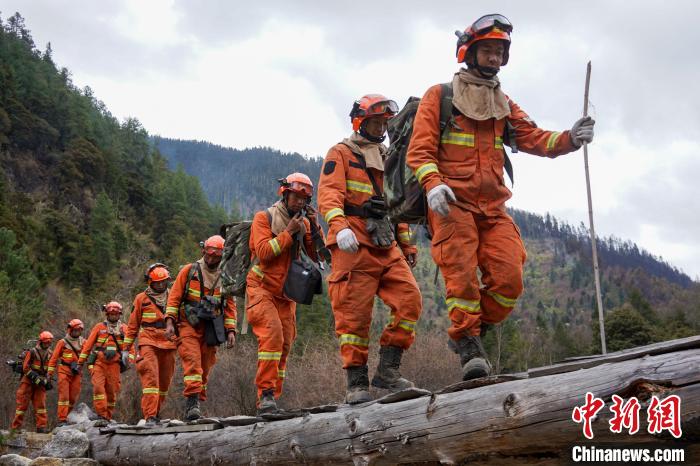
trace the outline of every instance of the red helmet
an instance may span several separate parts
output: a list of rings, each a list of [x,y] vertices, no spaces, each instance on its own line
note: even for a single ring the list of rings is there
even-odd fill
[[[394,117],[398,112],[398,106],[395,101],[391,100],[380,94],[369,94],[364,96],[359,100],[355,101],[349,116],[350,116],[354,131],[359,131],[360,127],[365,119],[375,116],[383,116],[388,119]]]
[[[164,264],[160,263],[155,263],[149,266],[145,274],[145,278],[149,285],[153,282],[163,281],[171,278],[168,267]]]
[[[295,172],[279,180],[280,186],[278,190],[278,196],[282,196],[287,191],[293,192],[297,194],[305,196],[310,199],[313,195],[313,184],[310,178],[303,173]]]
[[[39,339],[38,339],[40,343],[50,343],[53,341],[54,337],[49,331],[42,331],[39,335]]]
[[[83,322],[79,319],[73,319],[68,323],[67,327],[70,331],[71,330],[77,329],[84,330],[84,326]]]
[[[113,313],[123,314],[122,313],[122,306],[119,302],[113,301],[110,302],[103,306],[103,311],[108,314]]]
[[[222,255],[225,242],[223,237],[219,235],[215,235],[210,237],[204,242],[202,246],[207,254],[216,255]]]
[[[505,16],[498,14],[489,14],[478,19],[463,32],[457,30],[455,33],[458,37],[456,54],[458,63],[463,63],[467,58],[467,52],[472,45],[479,41],[489,39],[495,39],[504,41],[505,45],[503,60],[501,66],[507,65],[509,57],[509,48],[511,41],[510,37],[513,27],[509,20]]]

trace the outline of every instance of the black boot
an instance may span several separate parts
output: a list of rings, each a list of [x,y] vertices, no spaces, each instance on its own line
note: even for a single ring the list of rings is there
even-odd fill
[[[449,345],[451,349],[460,355],[460,360],[462,367],[463,380],[465,381],[482,377],[486,377],[490,374],[491,368],[479,336],[467,336],[457,340],[450,340]]]
[[[403,350],[395,346],[382,346],[380,349],[380,360],[375,374],[372,380],[372,386],[387,389],[393,392],[399,391],[407,388],[411,388],[415,385],[410,381],[402,377],[399,371]]]
[[[257,415],[264,414],[274,413],[278,411],[278,410],[274,396],[274,389],[269,389],[267,390],[263,390],[258,404]]]
[[[199,394],[195,394],[187,397],[186,402],[185,412],[184,416],[186,421],[191,421],[199,419],[201,416],[199,401]]]
[[[371,401],[372,398],[369,392],[369,387],[368,368],[365,364],[364,366],[351,366],[346,369],[347,381],[347,389],[345,402],[352,405]]]

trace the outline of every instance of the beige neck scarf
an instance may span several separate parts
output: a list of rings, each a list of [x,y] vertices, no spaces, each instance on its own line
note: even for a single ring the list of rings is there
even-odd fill
[[[121,321],[117,321],[113,323],[108,320],[105,320],[107,328],[109,334],[117,335],[121,333],[120,331],[121,327]]]
[[[281,199],[267,209],[271,217],[271,229],[273,234],[277,236],[285,230],[291,218],[287,209],[283,201]],[[302,237],[306,234],[305,223],[302,223],[300,232]]]
[[[500,83],[497,77],[490,79],[485,79],[477,77],[467,70],[462,69],[453,77],[453,104],[457,109],[461,113],[468,118],[480,121],[487,120],[493,118],[500,120],[510,115],[510,108],[506,97],[500,87]]]
[[[145,291],[146,295],[152,299],[157,305],[157,306],[161,308],[161,311],[164,310],[167,303],[168,295],[168,289],[160,293],[155,292],[150,286]]]
[[[204,282],[204,287],[212,293],[213,291],[213,287],[218,286],[218,280],[220,276],[220,271],[218,270],[218,266],[212,269],[210,269],[204,260],[204,258],[200,258],[197,262],[200,266],[201,271]]]
[[[353,153],[358,154],[364,157],[367,167],[376,169],[383,172],[384,170],[384,154],[386,153],[387,149],[385,145],[381,143],[374,143],[361,136],[359,133],[355,132],[349,137],[340,142],[350,148]]]
[[[82,336],[75,338],[73,338],[68,332],[65,337],[66,340],[75,348],[76,348],[79,352],[81,348],[84,341],[83,337]]]

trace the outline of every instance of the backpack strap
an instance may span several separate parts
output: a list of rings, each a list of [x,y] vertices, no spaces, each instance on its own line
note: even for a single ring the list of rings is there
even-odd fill
[[[64,344],[68,346],[74,354],[76,357],[76,362],[78,358],[79,360],[79,351],[75,349],[75,347],[69,342],[67,338],[63,338]]]
[[[377,196],[382,196],[383,190],[379,186],[374,176],[371,172],[367,166],[364,158],[361,154],[357,154],[351,150],[350,151],[351,153],[356,159],[368,176],[369,179]]]

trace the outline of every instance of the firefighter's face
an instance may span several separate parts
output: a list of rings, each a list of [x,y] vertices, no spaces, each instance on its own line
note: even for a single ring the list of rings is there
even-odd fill
[[[160,293],[164,292],[167,288],[168,284],[167,280],[163,280],[159,281],[155,281],[151,282],[150,286],[155,293]]]

